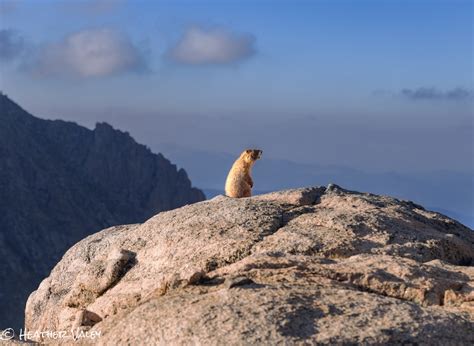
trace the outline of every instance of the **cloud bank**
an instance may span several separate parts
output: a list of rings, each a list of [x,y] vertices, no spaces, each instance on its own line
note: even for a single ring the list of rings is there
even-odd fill
[[[23,37],[14,30],[8,29],[0,30],[0,60],[5,61],[9,61],[19,57],[23,53],[25,49],[25,42]]]
[[[256,51],[255,48],[255,39],[252,35],[244,34],[238,34],[222,29],[206,29],[199,27],[190,27],[174,46],[170,48],[166,54],[172,61],[183,64],[196,65],[215,64],[220,65],[240,62],[254,55]]]
[[[77,32],[67,36],[59,42],[42,45],[37,53],[27,65],[27,69],[34,75],[38,77],[68,77],[85,78],[109,76],[129,72],[138,72],[148,69],[143,55],[139,48],[124,34],[111,29],[90,29]]]
[[[471,98],[474,96],[473,91],[465,88],[460,87],[449,90],[443,91],[433,87],[421,87],[416,89],[402,89],[400,92],[401,95],[409,99],[414,100],[463,100]]]

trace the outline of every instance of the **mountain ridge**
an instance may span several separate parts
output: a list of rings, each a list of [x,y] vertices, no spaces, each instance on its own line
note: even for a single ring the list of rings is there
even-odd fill
[[[126,132],[116,130],[109,124],[99,122],[92,131],[71,122],[59,120],[45,120],[36,118],[4,95],[0,95],[0,205],[0,255],[7,260],[0,264],[0,281],[4,282],[0,294],[0,328],[19,327],[22,323],[23,306],[29,293],[48,272],[67,248],[77,241],[102,228],[118,224],[142,222],[159,211],[167,210],[206,199],[201,190],[193,188],[185,170],[179,169],[161,154],[153,154],[150,149],[138,143]]]

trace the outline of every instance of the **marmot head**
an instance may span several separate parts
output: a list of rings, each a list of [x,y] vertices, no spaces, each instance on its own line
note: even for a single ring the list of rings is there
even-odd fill
[[[262,150],[254,149],[247,149],[241,154],[241,158],[242,156],[246,162],[251,163],[255,162],[256,160],[260,159],[263,152]]]

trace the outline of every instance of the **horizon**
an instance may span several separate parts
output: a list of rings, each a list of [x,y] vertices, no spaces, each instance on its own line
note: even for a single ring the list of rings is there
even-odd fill
[[[113,129],[130,135],[137,144],[145,146],[152,152],[156,154],[162,154],[179,168],[187,169],[185,166],[181,166],[170,157],[166,156],[170,149],[173,150],[192,152],[203,154],[208,154],[212,152],[182,146],[178,143],[166,142],[161,142],[154,148],[152,148],[147,144],[137,139],[129,130],[117,127],[106,121],[102,121],[99,119],[91,126],[84,125],[75,120],[68,120],[61,118],[50,118],[39,116],[30,111],[14,100],[10,98],[8,94],[0,90],[0,95],[6,96],[11,101],[28,113],[37,119],[55,121],[62,121],[80,126],[92,131],[100,124],[104,123],[110,125]],[[363,169],[355,168],[348,166],[333,164],[328,164],[324,165],[316,163],[294,161],[290,158],[286,159],[282,159],[271,157],[268,160],[283,162],[305,166],[320,166],[326,168],[340,168],[352,170],[365,173],[396,174],[408,174],[413,173],[417,174],[430,173],[449,173],[468,174],[471,172],[466,172],[447,169],[420,171],[382,170],[380,171],[375,170],[367,171]],[[240,154],[226,151],[214,151],[211,153],[220,156],[224,156],[231,157],[236,159]]]
[[[397,171],[371,172],[340,165],[323,165],[293,162],[289,160],[275,159],[264,157],[253,172],[257,186],[253,193],[258,194],[306,186],[324,186],[335,183],[350,190],[364,192],[387,195],[405,200],[410,200],[427,208],[449,216],[474,229],[474,219],[472,214],[474,199],[470,189],[465,188],[473,184],[472,174],[468,173],[445,170],[425,172],[403,172]],[[158,152],[136,140],[129,132],[115,129],[109,124],[102,122],[96,124],[96,128],[87,130],[94,131],[102,124],[106,124],[117,133],[124,134],[140,146],[151,152],[156,154],[160,153],[178,169],[185,169],[192,185],[202,190],[208,199],[223,193],[224,181],[228,171],[237,156],[231,154],[201,151],[180,147],[174,144],[163,144]],[[68,123],[78,127],[85,128],[72,121],[56,120],[47,120],[36,117],[16,103],[2,92],[0,96],[5,98],[14,105],[39,121]]]

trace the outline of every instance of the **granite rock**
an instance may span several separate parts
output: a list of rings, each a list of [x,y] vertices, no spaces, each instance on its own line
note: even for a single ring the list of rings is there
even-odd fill
[[[410,202],[389,197],[351,191],[333,185],[284,191],[248,198],[234,199],[223,196],[160,213],[143,223],[109,228],[84,239],[71,248],[29,299],[26,308],[26,327],[31,330],[66,330],[73,327],[102,333],[97,343],[104,345],[129,344],[229,344],[242,345],[251,343],[264,344],[364,343],[375,344],[473,344],[474,337],[474,232],[456,221]],[[84,293],[75,295],[75,303],[71,304],[71,294],[80,288]],[[120,269],[107,271],[108,266]]]

